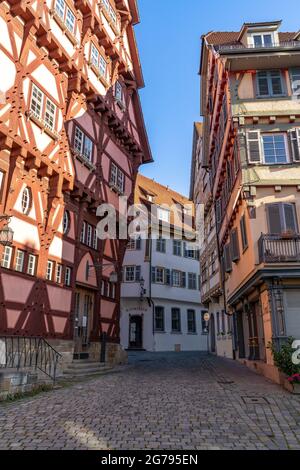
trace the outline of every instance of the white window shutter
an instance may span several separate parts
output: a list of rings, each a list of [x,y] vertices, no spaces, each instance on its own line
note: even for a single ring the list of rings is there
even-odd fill
[[[300,162],[300,128],[297,128],[290,131],[289,130],[290,141],[292,153],[293,161],[296,162]]]
[[[247,136],[247,144],[248,158],[248,162],[252,164],[257,164],[262,162],[262,150],[261,135],[260,131],[248,131]]]

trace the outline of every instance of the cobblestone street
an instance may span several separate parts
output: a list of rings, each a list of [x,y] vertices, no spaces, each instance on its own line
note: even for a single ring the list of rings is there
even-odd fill
[[[10,404],[0,404],[0,449],[108,449],[117,450],[140,449],[170,450],[221,449],[300,449],[300,397],[292,395],[233,361],[189,353],[184,354],[156,354],[141,353],[130,356],[130,365],[104,376]]]

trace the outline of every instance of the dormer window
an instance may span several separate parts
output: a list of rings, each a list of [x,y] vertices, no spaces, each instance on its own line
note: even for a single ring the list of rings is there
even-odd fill
[[[266,33],[262,33],[258,34],[254,34],[253,36],[253,39],[254,47],[272,47],[274,43],[273,36],[273,35],[269,33],[265,34]]]

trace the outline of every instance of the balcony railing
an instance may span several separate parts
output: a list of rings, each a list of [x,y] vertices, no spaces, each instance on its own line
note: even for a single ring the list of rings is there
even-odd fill
[[[239,43],[233,44],[222,45],[215,47],[221,52],[230,52],[248,50],[257,50],[280,49],[284,48],[291,49],[299,49],[300,47],[300,41],[285,41],[283,42],[275,42],[271,44],[261,45],[257,46],[259,45],[247,44],[247,45]]]
[[[260,263],[271,263],[294,262],[300,262],[300,234],[288,235],[269,235],[262,234],[260,239],[258,243],[259,247],[259,257]]]

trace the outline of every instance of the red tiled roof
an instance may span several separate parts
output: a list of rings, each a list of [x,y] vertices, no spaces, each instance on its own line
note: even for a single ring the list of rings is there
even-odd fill
[[[239,42],[238,40],[240,33],[241,32],[211,32],[204,36],[209,44],[212,45],[219,45],[234,44]],[[281,32],[280,31],[279,36],[280,41],[284,42],[289,41],[293,41],[297,33],[295,32]]]

